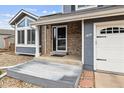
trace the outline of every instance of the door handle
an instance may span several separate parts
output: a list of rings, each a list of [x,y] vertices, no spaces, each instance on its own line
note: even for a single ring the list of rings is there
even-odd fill
[[[97,38],[106,38],[106,36],[97,36]]]
[[[98,59],[100,58],[96,59],[96,60],[101,61],[107,61],[107,59]]]

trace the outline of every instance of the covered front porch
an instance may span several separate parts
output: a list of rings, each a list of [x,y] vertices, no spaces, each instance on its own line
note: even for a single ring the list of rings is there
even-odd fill
[[[41,51],[37,46],[37,52],[36,52],[37,54],[35,55],[39,54],[39,56],[37,56],[37,59],[53,61],[62,63],[77,64],[82,64],[82,21],[81,20],[75,21],[74,21],[58,23],[42,25],[37,25],[38,28],[40,28],[38,33],[40,33],[41,34],[36,36],[40,36],[38,40],[40,41],[41,45]]]

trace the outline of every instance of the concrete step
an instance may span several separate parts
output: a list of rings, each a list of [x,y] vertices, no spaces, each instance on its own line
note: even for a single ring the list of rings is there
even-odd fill
[[[37,85],[44,87],[51,88],[70,88],[77,87],[77,83],[79,79],[80,74],[82,70],[82,68],[78,66],[63,64],[53,63],[45,62],[39,61],[41,62],[34,60],[31,61],[23,64],[22,64],[12,68],[7,69],[7,76],[9,76],[23,81],[31,83]]]

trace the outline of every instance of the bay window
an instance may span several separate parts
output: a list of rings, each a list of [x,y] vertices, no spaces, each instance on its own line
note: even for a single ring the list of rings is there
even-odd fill
[[[31,30],[27,30],[27,44],[35,44],[35,30],[33,29],[29,29]]]
[[[26,17],[20,21],[17,25],[17,29],[16,27],[17,31],[17,44],[24,45],[24,46],[27,45],[34,45],[35,43],[35,29],[33,29],[30,25],[31,22],[33,22],[33,20],[27,17]]]
[[[17,26],[18,27],[25,27],[25,19],[21,21]]]
[[[24,43],[25,38],[24,34],[25,36],[24,30],[18,30],[18,44],[24,44],[25,42]]]

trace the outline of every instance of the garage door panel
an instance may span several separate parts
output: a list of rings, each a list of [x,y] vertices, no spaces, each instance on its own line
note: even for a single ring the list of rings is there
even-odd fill
[[[124,63],[123,65],[121,61],[120,63],[117,59],[117,62],[113,62],[111,65],[111,62],[107,61],[101,61],[103,62],[99,61],[98,60],[99,64],[96,66],[98,66],[97,69],[100,70],[108,71],[115,72],[124,73],[124,69],[123,71],[124,67]],[[122,65],[117,65],[120,64]],[[103,64],[104,64],[104,65],[103,66]]]
[[[101,51],[97,53],[97,57],[105,57],[106,58],[106,57],[108,58],[109,57],[113,59],[113,58],[118,58],[119,60],[120,58],[124,58],[124,53],[123,53],[124,49],[121,49],[118,51],[117,49],[105,48],[103,49],[103,48],[98,48],[97,51]],[[102,49],[102,50],[101,50]]]
[[[113,33],[114,30],[112,30],[114,29],[109,27],[109,31],[111,28],[112,33],[109,33],[108,35],[107,30],[107,28],[103,30],[106,31],[105,33],[104,31],[101,35],[100,30],[101,32],[100,28],[96,29],[97,33],[96,40],[97,44],[96,42],[96,69],[108,71],[119,72],[124,73],[124,33],[119,33],[119,31],[118,29],[118,33]],[[119,30],[120,28],[118,27]]]

